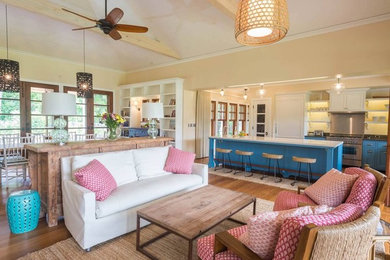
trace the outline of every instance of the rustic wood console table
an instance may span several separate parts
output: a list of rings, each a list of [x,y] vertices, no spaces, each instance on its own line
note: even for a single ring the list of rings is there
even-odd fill
[[[47,213],[47,221],[49,227],[56,226],[59,217],[63,215],[62,203],[61,180],[61,157],[108,152],[118,151],[151,147],[164,146],[168,145],[172,138],[160,137],[156,139],[151,139],[147,137],[140,137],[136,138],[121,138],[115,141],[101,140],[94,140],[82,142],[71,142],[63,146],[48,143],[31,145],[26,145],[29,161],[29,173],[31,180],[32,189],[37,190],[41,198],[41,214]]]

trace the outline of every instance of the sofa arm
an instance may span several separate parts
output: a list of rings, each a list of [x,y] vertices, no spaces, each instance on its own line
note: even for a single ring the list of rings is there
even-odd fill
[[[71,218],[76,217],[83,220],[92,220],[96,219],[95,214],[95,206],[96,202],[95,193],[79,185],[71,180],[63,180],[62,185],[63,203],[64,213],[65,219],[67,216],[71,216]]]
[[[202,184],[208,185],[208,166],[206,164],[202,164],[194,163],[192,169],[192,174],[196,174],[202,177]]]

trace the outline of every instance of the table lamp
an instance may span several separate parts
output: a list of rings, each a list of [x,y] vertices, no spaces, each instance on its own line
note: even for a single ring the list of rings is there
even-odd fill
[[[68,142],[69,136],[68,132],[64,128],[66,127],[67,123],[63,116],[76,115],[76,99],[75,95],[64,93],[53,92],[49,93],[44,93],[42,99],[42,114],[45,115],[59,116],[60,117],[54,120],[54,126],[55,130],[53,130],[52,135],[53,142],[58,144],[62,146]]]
[[[142,106],[142,118],[147,118],[149,121],[149,125],[148,134],[151,138],[155,139],[157,137],[158,133],[157,123],[156,119],[164,117],[163,112],[163,104],[161,103],[143,103]]]

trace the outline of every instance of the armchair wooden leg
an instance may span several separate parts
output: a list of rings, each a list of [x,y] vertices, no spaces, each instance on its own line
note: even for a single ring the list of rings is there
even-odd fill
[[[390,242],[384,242],[385,259],[386,260],[390,260]],[[373,260],[375,257],[375,250],[374,252],[374,256]]]

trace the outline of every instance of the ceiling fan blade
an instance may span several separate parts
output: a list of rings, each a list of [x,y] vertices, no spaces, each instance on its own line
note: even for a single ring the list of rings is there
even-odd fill
[[[116,30],[121,31],[127,32],[140,33],[144,33],[148,31],[148,29],[147,27],[131,25],[123,24],[117,24],[115,27]]]
[[[106,17],[105,20],[112,24],[112,25],[116,25],[123,16],[124,14],[122,10],[118,8],[114,8]]]
[[[72,11],[68,10],[64,8],[61,9],[67,12],[71,13],[78,16],[93,22],[98,22],[98,21],[85,16],[79,14]]]
[[[72,29],[72,31],[83,30],[87,29],[91,29],[97,27],[96,25],[94,26],[87,27],[79,28]]]
[[[109,34],[114,40],[118,40],[122,38],[118,31],[116,29],[112,29]]]

